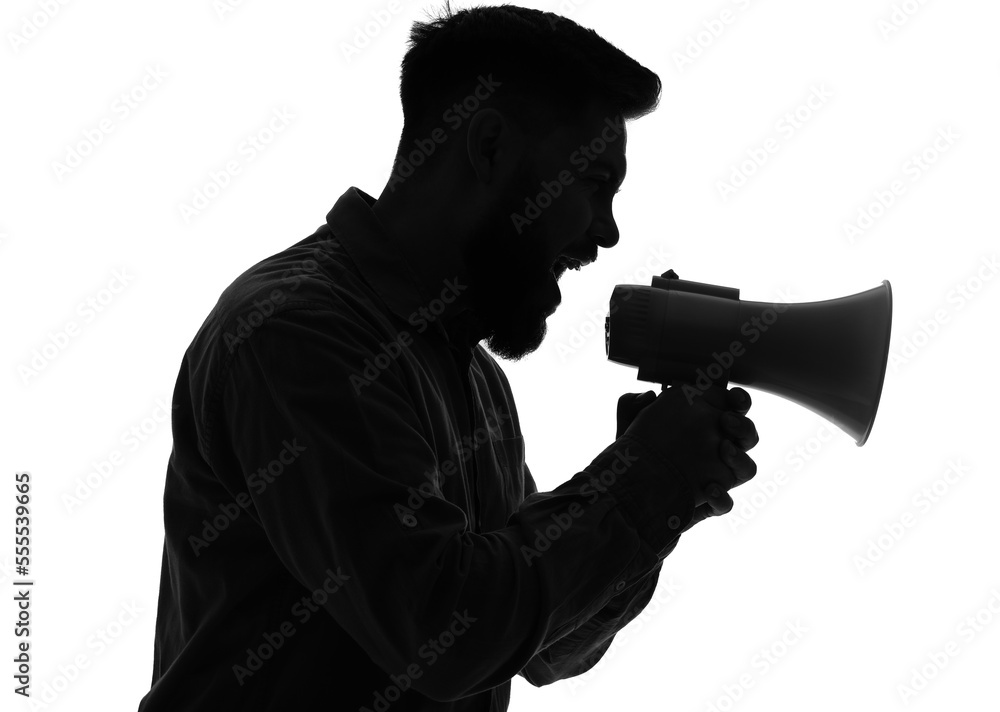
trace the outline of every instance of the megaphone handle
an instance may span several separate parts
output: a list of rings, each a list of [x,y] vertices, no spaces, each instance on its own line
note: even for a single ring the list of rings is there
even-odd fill
[[[727,387],[728,381],[722,380],[716,382],[704,389],[699,388],[687,381],[675,380],[671,382],[670,387],[680,389],[687,394],[689,403],[693,402],[693,398],[704,398],[709,404],[721,409],[725,409],[727,404]],[[728,503],[723,498],[707,498],[708,504],[717,512],[724,511]],[[663,385],[664,389],[668,386]]]

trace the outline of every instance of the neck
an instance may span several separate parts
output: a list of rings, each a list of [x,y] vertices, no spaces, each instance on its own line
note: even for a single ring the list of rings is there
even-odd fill
[[[411,188],[397,185],[394,191],[387,186],[372,207],[373,212],[386,231],[398,244],[428,300],[445,299],[449,314],[455,314],[468,307],[468,291],[462,287],[456,291],[455,284],[468,286],[470,277],[463,256],[466,229],[460,222],[460,211],[455,209],[455,200],[445,191],[435,188],[423,190],[415,185]],[[434,186],[434,182],[428,181],[424,184]]]

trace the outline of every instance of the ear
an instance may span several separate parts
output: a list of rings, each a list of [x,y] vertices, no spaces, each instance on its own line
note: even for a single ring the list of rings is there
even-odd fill
[[[483,184],[490,184],[498,180],[502,180],[503,176],[513,171],[516,166],[520,143],[511,124],[502,113],[492,108],[485,108],[477,112],[470,120],[467,133],[466,148],[468,160],[475,175]]]

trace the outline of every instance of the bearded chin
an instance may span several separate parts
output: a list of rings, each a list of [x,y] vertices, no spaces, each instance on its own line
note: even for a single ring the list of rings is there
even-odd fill
[[[538,349],[547,333],[546,315],[535,309],[533,313],[526,307],[518,309],[515,305],[505,315],[509,318],[495,320],[486,341],[488,349],[501,358],[512,361],[517,361]]]
[[[546,318],[553,310],[546,307],[545,296],[551,288],[552,275],[542,253],[543,241],[529,228],[519,235],[511,222],[510,213],[497,216],[473,236],[466,251],[466,263],[471,273],[470,298],[478,320],[486,334],[485,338],[488,349],[502,359],[516,361],[539,348],[547,332]]]

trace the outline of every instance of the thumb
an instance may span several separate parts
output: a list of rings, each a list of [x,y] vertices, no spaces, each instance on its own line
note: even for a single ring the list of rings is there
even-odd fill
[[[619,399],[617,409],[617,430],[616,439],[622,436],[639,412],[656,400],[657,394],[653,391],[648,391],[640,394],[636,393],[627,393],[622,395]]]
[[[710,503],[703,503],[695,508],[693,516],[690,522],[681,532],[685,532],[692,528],[696,524],[708,518],[716,515]]]

